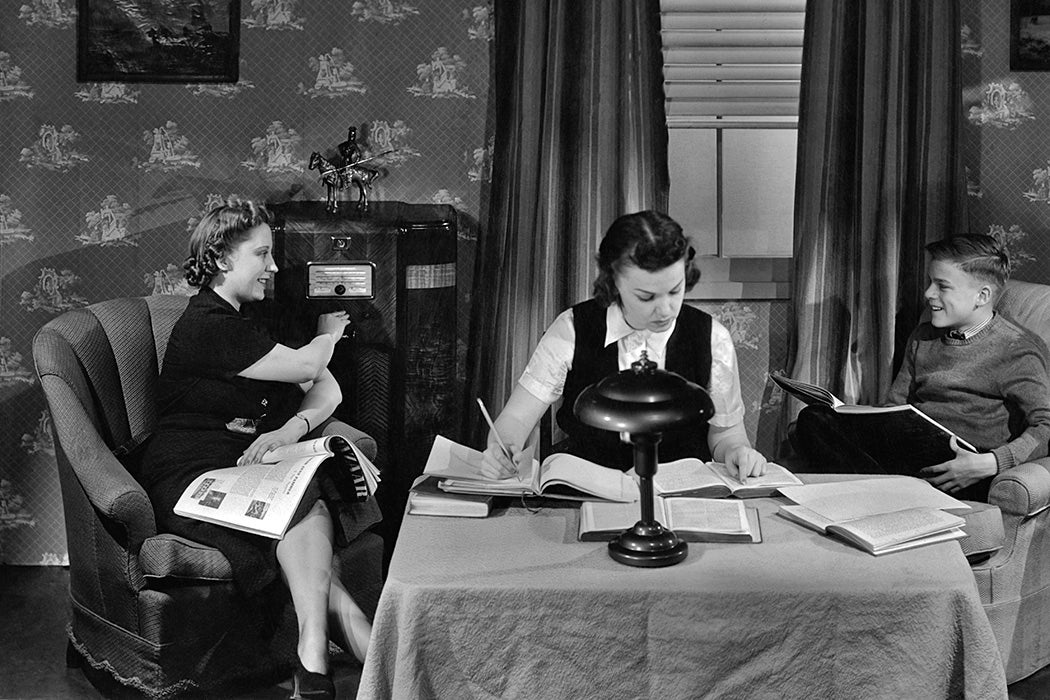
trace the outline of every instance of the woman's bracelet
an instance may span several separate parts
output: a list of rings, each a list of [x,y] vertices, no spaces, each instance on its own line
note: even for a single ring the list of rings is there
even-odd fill
[[[295,417],[299,418],[305,422],[307,427],[307,434],[312,431],[311,425],[308,419],[300,412],[295,413]]]

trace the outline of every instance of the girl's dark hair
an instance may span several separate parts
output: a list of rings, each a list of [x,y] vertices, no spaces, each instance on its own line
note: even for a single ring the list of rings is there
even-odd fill
[[[650,210],[619,216],[605,232],[596,258],[599,270],[598,276],[594,284],[594,296],[604,307],[620,302],[615,283],[616,276],[626,265],[633,265],[650,272],[663,269],[681,260],[685,260],[685,287],[688,291],[700,280],[700,272],[694,261],[695,253],[684,234],[680,225],[667,215]]]
[[[980,234],[961,234],[927,244],[926,249],[932,260],[943,260],[957,265],[961,270],[982,281],[993,285],[996,294],[1002,291],[1009,276],[1010,268],[1009,255],[1002,243],[993,236]]]
[[[186,280],[191,286],[200,287],[207,285],[219,272],[219,262],[238,244],[247,238],[250,230],[260,225],[270,223],[271,216],[265,207],[248,200],[228,198],[223,204],[215,207],[205,214],[191,235],[189,243],[189,254],[183,265]]]

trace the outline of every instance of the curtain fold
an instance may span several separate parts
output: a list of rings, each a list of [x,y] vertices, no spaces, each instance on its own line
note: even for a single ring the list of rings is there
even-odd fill
[[[899,350],[921,316],[925,272],[924,244],[966,230],[965,184],[959,154],[962,113],[959,49],[960,25],[958,0],[808,0],[806,16],[800,107],[795,213],[794,321],[790,376],[827,387],[846,403],[877,403],[885,398],[899,362]],[[793,400],[786,419],[793,420],[799,407]]]
[[[467,357],[467,429],[469,441],[482,442],[485,428],[473,400],[480,395],[494,413],[503,406],[543,331],[561,310],[590,296],[598,244],[606,227],[620,214],[650,208],[666,211],[668,183],[659,28],[659,3],[637,0],[609,3],[572,0],[497,0],[494,72],[489,96],[495,105],[492,188],[486,227],[479,239],[472,298],[470,339]]]

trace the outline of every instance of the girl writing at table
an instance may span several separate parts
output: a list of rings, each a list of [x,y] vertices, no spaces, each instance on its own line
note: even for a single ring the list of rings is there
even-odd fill
[[[694,286],[701,276],[694,262],[694,253],[677,222],[656,211],[643,211],[618,217],[604,235],[597,258],[599,268],[593,297],[562,312],[545,332],[510,397],[490,431],[481,471],[487,478],[507,478],[518,473],[524,444],[547,409],[561,398],[557,421],[569,438],[555,448],[608,467],[627,471],[632,465],[632,448],[619,434],[586,426],[572,413],[575,400],[583,389],[607,376],[626,369],[644,353],[662,369],[672,371],[708,390],[716,411],[708,423],[665,432],[658,448],[662,463],[686,457],[723,462],[743,479],[764,474],[767,460],[750,445],[743,424],[744,411],[734,346],[727,328],[705,312],[683,304],[685,292]],[[509,451],[509,459],[500,445],[500,438]]]

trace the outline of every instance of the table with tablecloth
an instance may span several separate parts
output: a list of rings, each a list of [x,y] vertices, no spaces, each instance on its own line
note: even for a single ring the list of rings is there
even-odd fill
[[[763,542],[756,544],[690,544],[688,558],[677,566],[649,569],[624,566],[609,558],[605,544],[577,542],[578,507],[549,501],[535,513],[517,504],[495,510],[488,519],[407,516],[401,529],[375,619],[370,647],[359,688],[359,698],[650,698],[734,697],[741,698],[1006,698],[1005,678],[996,642],[980,602],[972,574],[956,541],[876,557],[775,515],[782,498],[748,499],[759,510]]]

